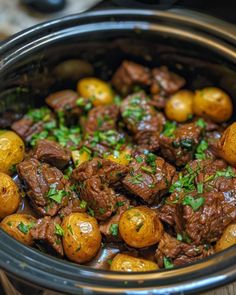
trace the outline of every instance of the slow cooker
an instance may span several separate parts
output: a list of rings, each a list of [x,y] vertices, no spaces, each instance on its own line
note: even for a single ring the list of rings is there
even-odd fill
[[[163,64],[187,78],[187,88],[198,88],[214,84],[226,90],[236,103],[236,28],[222,21],[186,10],[173,9],[168,11],[162,11],[127,9],[116,10],[103,10],[68,16],[63,18],[44,23],[15,35],[0,46],[0,117],[9,116],[16,117],[32,105],[37,106],[41,104],[45,95],[60,88],[59,83],[53,74],[53,67],[61,61],[71,58],[81,58],[87,60],[95,66],[95,75],[107,80],[123,59],[130,59],[152,67]],[[236,279],[236,247],[232,247],[222,252],[190,265],[169,270],[143,273],[123,273],[94,269],[54,258],[21,244],[0,230],[0,267],[12,278],[22,281],[39,290],[46,289],[69,294],[170,294],[197,293],[229,283]],[[68,86],[73,86],[73,81],[68,81]],[[27,290],[26,294],[37,294]]]

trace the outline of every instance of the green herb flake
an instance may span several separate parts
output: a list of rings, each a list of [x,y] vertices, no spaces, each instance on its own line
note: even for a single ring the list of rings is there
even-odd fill
[[[165,269],[172,269],[174,267],[173,263],[172,263],[170,258],[164,257],[164,259],[163,260]]]
[[[27,112],[26,117],[30,118],[33,122],[46,121],[50,119],[50,113],[51,113],[49,109],[47,107],[43,107],[38,109],[33,109]]]
[[[197,186],[197,192],[200,194],[204,193],[203,192],[203,183],[198,183]]]
[[[205,199],[203,197],[195,198],[189,195],[188,195],[186,196],[185,196],[182,202],[183,205],[187,205],[191,207],[194,211],[197,211],[204,203]]]
[[[111,265],[113,260],[114,259],[108,259],[107,262],[110,266]]]
[[[233,173],[232,167],[228,166],[225,170],[221,171],[217,171],[215,174],[214,178],[221,177],[232,178],[236,177],[236,175],[234,171]]]
[[[206,129],[206,122],[201,118],[196,121],[196,126],[197,126],[204,129],[205,127]]]
[[[175,122],[173,122],[167,121],[165,125],[164,124],[164,128],[162,134],[167,137],[173,137],[174,135],[174,131],[175,131],[177,127]]]
[[[71,234],[72,236],[74,234],[73,231],[71,224],[68,224],[67,227],[68,230]]]
[[[80,208],[83,209],[85,209],[87,206],[87,202],[83,200],[81,200],[80,204]]]
[[[182,139],[180,142],[180,146],[185,149],[188,150],[192,150],[193,148],[193,139],[189,138],[184,138],[186,139]]]
[[[54,201],[59,204],[61,203],[63,197],[67,195],[68,193],[64,190],[57,190],[55,186],[56,185],[51,185],[51,187],[47,194],[48,198]]]
[[[118,228],[118,224],[111,224],[109,230],[113,237],[114,236],[118,236],[118,232],[119,232]]]
[[[93,217],[95,216],[94,210],[89,207],[88,208],[87,210],[89,215]]]
[[[99,213],[103,215],[106,211],[104,208],[99,208]]]
[[[135,159],[137,163],[142,163],[144,161],[143,157],[139,156],[138,155]]]
[[[177,233],[177,240],[179,241],[183,241],[183,236],[179,233]]]
[[[36,223],[32,222],[31,223],[27,225],[22,222],[21,221],[17,227],[19,231],[20,230],[22,233],[27,234],[29,231],[35,224]]]
[[[118,201],[116,204],[117,207],[120,207],[125,205],[125,202],[123,201]]]
[[[206,140],[201,140],[200,144],[197,146],[196,153],[195,155],[196,159],[200,159],[202,160],[206,159],[206,156],[205,151],[207,150],[208,146],[208,144]]]
[[[149,167],[143,166],[142,165],[141,169],[146,172],[153,174],[156,172],[154,171],[153,170],[153,169]]]
[[[64,236],[64,230],[62,228],[59,224],[55,224],[55,233],[60,236]]]

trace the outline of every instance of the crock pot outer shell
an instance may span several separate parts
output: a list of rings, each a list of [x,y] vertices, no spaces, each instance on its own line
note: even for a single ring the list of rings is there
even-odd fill
[[[53,75],[51,70],[57,63],[70,58],[79,58],[84,59],[92,63],[95,69],[95,75],[104,79],[109,79],[114,70],[124,58],[140,62],[148,66],[164,64],[187,78],[187,88],[203,87],[212,84],[222,87],[236,100],[235,77],[235,64],[236,56],[234,48],[236,41],[236,34],[232,34],[232,28],[225,24],[219,28],[216,21],[211,19],[213,25],[207,24],[189,13],[181,16],[171,12],[140,10],[121,10],[111,11],[107,10],[79,15],[69,16],[61,20],[56,20],[29,30],[14,37],[0,48],[1,63],[0,68],[0,79],[5,82],[0,84],[0,111],[21,112],[31,105],[39,106],[47,94],[56,90],[61,89],[61,85]],[[181,268],[177,268],[171,271],[158,271],[153,273],[135,274],[113,273],[77,265],[45,255],[34,249],[23,246],[0,230],[0,267],[15,276],[23,280],[42,287],[72,294],[125,294],[129,292],[133,294],[150,294],[190,292],[197,292],[228,283],[236,278],[236,272],[235,265],[236,259],[234,247],[200,262]],[[66,88],[75,86],[68,81]]]

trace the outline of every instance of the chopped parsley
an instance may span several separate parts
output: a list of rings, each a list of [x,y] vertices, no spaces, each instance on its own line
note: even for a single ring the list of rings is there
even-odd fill
[[[195,125],[201,128],[206,128],[206,122],[201,118],[197,120],[195,124],[197,124]]]
[[[170,258],[164,257],[164,259],[163,260],[165,269],[172,269],[174,267],[173,263],[172,263]]]
[[[87,206],[87,202],[83,200],[81,200],[80,204],[80,208],[85,209]]]
[[[64,231],[60,225],[59,224],[55,224],[55,233],[60,236],[63,236],[64,235]]]
[[[41,132],[33,135],[31,138],[30,144],[31,146],[35,146],[37,144],[38,140],[46,139],[49,135],[48,131],[45,130]]]
[[[152,171],[154,170],[150,167],[143,166],[140,168],[144,171],[152,174],[156,172],[154,171]]]
[[[109,231],[112,235],[113,236],[118,236],[119,229],[118,228],[118,224],[114,224],[116,223],[112,224],[111,223],[109,230]]]
[[[177,240],[179,241],[183,241],[183,236],[179,233],[177,233]]]
[[[125,118],[127,118],[135,122],[141,122],[144,118],[146,116],[146,112],[140,105],[141,100],[139,96],[135,96],[132,98],[131,99],[129,103],[129,106],[123,111],[122,116]]]
[[[206,159],[206,156],[205,151],[207,150],[208,146],[208,144],[206,140],[201,140],[200,144],[197,146],[196,153],[195,155],[196,159],[200,159],[202,160]]]
[[[222,177],[231,178],[236,177],[236,174],[233,172],[232,167],[228,166],[225,170],[221,171],[217,171],[215,174],[214,178],[220,177],[224,176]]]
[[[185,149],[188,150],[192,150],[193,146],[193,139],[189,138],[184,138],[186,139],[182,139],[180,142],[180,146]]]
[[[53,133],[53,135],[60,144],[64,147],[68,146],[68,143],[70,143],[73,145],[78,146],[81,141],[80,127],[73,127],[69,128],[65,126],[60,126],[60,128],[54,129],[52,133]]]
[[[76,101],[76,105],[83,108],[85,111],[90,111],[88,110],[92,109],[93,106],[92,101],[87,100],[82,97],[78,98]]]
[[[120,207],[125,205],[125,202],[123,201],[118,201],[116,204],[117,207]]]
[[[46,107],[42,107],[38,109],[33,109],[27,112],[26,117],[30,118],[33,122],[46,121],[50,119],[50,113],[51,113],[49,109]]]
[[[174,131],[175,131],[177,127],[175,122],[173,122],[167,121],[165,125],[164,126],[164,130],[163,128],[162,134],[167,137],[173,137],[174,135]]]
[[[87,210],[89,215],[93,217],[95,216],[94,210],[89,207],[88,208]]]
[[[110,266],[111,265],[113,260],[114,259],[108,259],[107,262]]]
[[[17,227],[19,231],[20,230],[22,233],[27,234],[29,231],[35,224],[36,223],[32,222],[31,223],[27,225],[22,222],[21,221]]]
[[[54,201],[59,204],[61,203],[63,197],[67,195],[68,193],[64,190],[57,190],[55,186],[56,185],[51,185],[50,190],[49,190],[47,195],[49,199],[53,200]]]
[[[132,184],[142,184],[143,180],[143,176],[140,172],[140,174],[132,175],[134,174],[131,175],[130,180]]]
[[[205,199],[202,197],[195,198],[189,195],[186,195],[183,200],[182,203],[183,205],[187,205],[191,207],[194,211],[197,211],[204,203]]]
[[[138,155],[135,159],[137,163],[142,163],[144,161],[143,157],[139,156]]]
[[[99,208],[99,213],[101,214],[103,214],[107,211],[103,208]]]
[[[197,186],[197,192],[200,194],[204,193],[203,192],[203,183],[198,183]]]
[[[71,224],[68,224],[67,227],[68,231],[73,235],[74,234],[73,231]]]

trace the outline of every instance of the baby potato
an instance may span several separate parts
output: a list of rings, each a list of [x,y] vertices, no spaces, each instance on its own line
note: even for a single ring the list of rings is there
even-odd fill
[[[193,115],[193,102],[194,94],[192,91],[184,90],[180,90],[172,96],[171,97],[167,102],[165,109],[165,113],[167,117],[169,120],[173,120],[177,122],[183,122],[188,121],[189,117]]]
[[[107,159],[114,162],[118,163],[122,165],[128,165],[130,162],[131,154],[131,150],[127,148],[128,149],[125,149],[121,151],[115,151],[111,154],[110,154],[105,158]]]
[[[77,85],[77,90],[80,96],[84,98],[91,99],[94,106],[108,105],[112,103],[113,101],[113,96],[114,96],[111,88],[108,83],[105,82],[99,79],[90,77],[92,78],[84,78],[80,80],[79,81]]]
[[[14,165],[22,161],[24,157],[24,153],[25,149],[24,144],[22,140],[15,132],[2,130],[1,132],[0,130],[0,172],[4,172],[5,173],[10,174],[10,171],[13,166]]]
[[[20,196],[19,191],[17,186],[10,176],[4,173],[0,173],[0,220],[8,215],[12,214],[16,211],[19,206],[20,200]]]
[[[235,167],[236,167],[236,122],[232,124],[224,131],[222,136],[219,141],[218,145],[218,149],[220,156],[224,159],[230,164]]]
[[[33,240],[31,235],[30,232],[30,228],[32,228],[36,222],[36,220],[33,216],[25,214],[13,214],[6,217],[1,221],[0,226],[3,230],[17,240],[21,242],[26,245],[30,245],[29,246],[33,244]]]
[[[222,122],[226,121],[232,116],[233,108],[232,102],[229,96],[222,90],[218,88],[214,87],[208,87],[201,90],[197,90],[194,97],[193,105],[193,109],[195,114],[200,116],[204,116],[216,122]]]
[[[121,216],[119,223],[119,231],[121,236],[126,243],[130,246],[136,248],[141,248],[153,245],[157,243],[160,239],[163,231],[163,227],[156,213],[151,209],[147,207],[143,206],[139,206],[130,209],[124,212]]]
[[[62,238],[63,246],[64,250],[67,257],[72,261],[79,263],[84,263],[89,261],[95,256],[99,249],[101,245],[101,240],[102,238],[99,229],[97,221],[95,218],[90,216],[86,213],[73,213],[68,216],[64,218],[61,226],[64,231],[63,240]]]
[[[116,271],[131,272],[142,272],[155,270],[159,269],[158,265],[155,263],[151,261],[144,259],[140,258],[136,258],[125,254],[117,254],[113,259],[110,268],[110,270]]]
[[[84,162],[88,161],[89,159],[90,161],[91,152],[89,153],[88,151],[84,150],[74,150],[76,151],[72,151],[72,159],[75,166],[77,167]]]
[[[217,242],[215,246],[215,251],[218,252],[219,252],[235,244],[236,244],[236,224],[230,224],[224,231],[222,236],[221,237]]]

